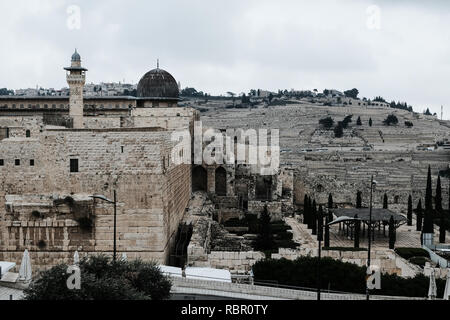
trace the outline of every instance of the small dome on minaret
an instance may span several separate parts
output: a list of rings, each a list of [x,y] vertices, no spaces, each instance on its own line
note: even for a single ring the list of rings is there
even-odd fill
[[[77,51],[77,49],[75,49],[75,51],[72,56],[71,59],[73,61],[81,61],[81,57]]]

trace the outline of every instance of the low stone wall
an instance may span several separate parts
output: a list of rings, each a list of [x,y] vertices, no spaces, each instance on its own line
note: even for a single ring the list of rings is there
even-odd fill
[[[372,250],[371,263],[373,265],[379,266],[383,273],[394,274],[404,277],[411,277],[422,271],[417,267],[415,267],[402,258],[395,254],[395,252],[391,250]],[[333,259],[356,264],[357,265],[362,267],[367,265],[367,251],[350,251],[328,250],[322,250],[321,255],[323,257],[329,257]],[[286,249],[280,248],[278,254],[272,254],[272,259],[276,259],[285,258],[290,260],[294,260],[302,256],[318,256],[318,249],[307,248],[293,249]]]
[[[247,274],[255,263],[260,260],[265,258],[264,253],[256,251],[243,251],[239,252],[235,251],[212,251],[208,253],[199,246],[188,246],[188,265],[195,267],[208,267],[222,269],[226,269],[235,274]]]

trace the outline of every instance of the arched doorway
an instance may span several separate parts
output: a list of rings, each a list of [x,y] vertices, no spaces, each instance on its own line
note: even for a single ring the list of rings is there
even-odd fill
[[[226,196],[227,192],[227,176],[226,170],[222,167],[218,167],[215,172],[215,191],[216,195],[221,196]]]
[[[192,190],[193,192],[198,191],[207,191],[207,173],[206,169],[201,166],[195,166],[192,172]]]

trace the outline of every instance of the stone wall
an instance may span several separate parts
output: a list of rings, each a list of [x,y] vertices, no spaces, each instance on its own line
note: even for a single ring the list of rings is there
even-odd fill
[[[55,210],[52,199],[63,199],[68,196],[75,197],[103,194],[112,200],[112,191],[116,189],[118,198],[117,213],[117,247],[119,254],[125,251],[130,258],[156,259],[163,263],[167,262],[171,244],[190,197],[191,176],[190,165],[174,165],[170,155],[173,144],[170,140],[170,132],[152,128],[106,129],[49,129],[32,138],[12,137],[0,141],[0,150],[5,164],[0,169],[0,190],[1,220],[0,259],[20,262],[23,249],[29,249],[33,262],[39,269],[70,259],[76,249],[82,254],[99,252],[111,254],[113,235],[113,208],[111,204],[98,202],[94,205],[93,228],[91,232],[83,232],[70,210]],[[70,159],[78,159],[78,172],[70,172]],[[35,219],[31,217],[34,210],[43,213],[45,218]],[[20,164],[16,165],[15,159],[20,159]],[[46,247],[38,246],[45,241]],[[32,158],[35,165],[29,165]]]

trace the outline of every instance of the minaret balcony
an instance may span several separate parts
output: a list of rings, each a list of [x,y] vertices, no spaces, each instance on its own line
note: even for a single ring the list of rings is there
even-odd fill
[[[85,81],[85,75],[74,75],[69,74],[65,77],[67,78],[67,82],[72,82],[74,83],[79,82],[84,83]]]

